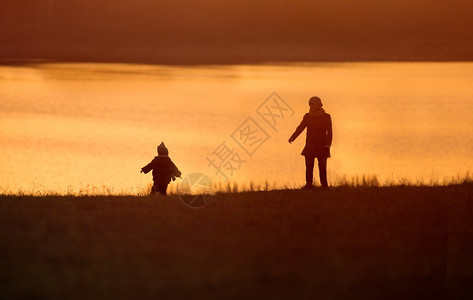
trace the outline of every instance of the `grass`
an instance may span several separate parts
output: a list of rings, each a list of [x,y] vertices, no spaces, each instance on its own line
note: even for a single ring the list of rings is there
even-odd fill
[[[105,298],[138,299],[224,298],[229,299],[253,298],[370,299],[428,299],[463,298],[473,295],[471,283],[473,276],[473,182],[445,186],[340,186],[325,190],[280,190],[253,192],[216,193],[208,206],[197,210],[187,208],[176,195],[167,197],[155,196],[56,196],[0,195],[0,299],[101,299]]]
[[[441,180],[438,178],[432,178],[428,180],[420,179],[413,181],[402,177],[387,179],[382,182],[376,175],[365,175],[348,177],[344,175],[338,176],[329,181],[331,187],[357,187],[361,188],[372,187],[404,187],[408,186],[427,187],[446,186],[473,183],[473,176],[468,172],[463,175],[459,175]],[[63,192],[48,189],[43,186],[36,186],[33,182],[32,189],[26,190],[20,187],[15,191],[8,187],[4,187],[0,186],[0,195],[17,196],[114,196],[145,196],[151,193],[152,182],[144,187],[140,186],[126,190],[115,190],[115,188],[103,185],[99,187],[88,184],[80,187],[77,191],[71,185]],[[239,184],[239,183],[231,181],[225,182],[215,182],[211,188],[212,193],[241,193],[263,191],[270,191],[298,189],[303,186],[292,183],[280,184],[267,182],[261,183],[252,182]],[[179,182],[171,182],[167,190],[170,195],[179,195]]]

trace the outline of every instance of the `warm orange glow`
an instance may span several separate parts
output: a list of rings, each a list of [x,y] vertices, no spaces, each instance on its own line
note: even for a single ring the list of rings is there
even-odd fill
[[[0,180],[2,188],[31,190],[34,183],[38,189],[65,191],[69,185],[76,191],[88,185],[113,187],[117,191],[147,186],[152,177],[139,174],[140,168],[156,156],[156,145],[165,140],[173,160],[184,174],[204,171],[216,181],[221,180],[208,165],[206,157],[224,140],[238,151],[238,145],[231,143],[230,134],[250,115],[272,136],[251,158],[240,150],[246,162],[231,179],[241,184],[251,181],[257,184],[268,182],[298,184],[305,181],[303,157],[299,155],[305,140],[301,137],[290,146],[286,141],[308,108],[307,100],[315,92],[324,99],[324,107],[332,116],[334,124],[334,141],[328,165],[330,183],[335,185],[341,176],[378,175],[380,180],[422,179],[426,182],[465,173],[473,168],[472,145],[473,86],[471,82],[473,63],[360,63],[355,64],[327,64],[288,66],[176,67],[116,64],[52,64],[18,67],[0,67],[2,79],[0,93]],[[283,122],[276,132],[259,119],[254,110],[271,93],[275,89],[295,111],[294,116]]]

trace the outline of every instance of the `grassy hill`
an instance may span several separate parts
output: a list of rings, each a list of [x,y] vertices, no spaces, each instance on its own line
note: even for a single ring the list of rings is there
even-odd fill
[[[473,277],[473,183],[432,187],[339,187],[328,190],[292,190],[217,194],[205,208],[191,210],[181,202],[178,196],[162,197],[118,196],[0,196],[0,299],[92,299],[115,298],[152,299],[193,297],[239,299],[243,298],[380,299],[437,299],[473,296],[471,281]]]

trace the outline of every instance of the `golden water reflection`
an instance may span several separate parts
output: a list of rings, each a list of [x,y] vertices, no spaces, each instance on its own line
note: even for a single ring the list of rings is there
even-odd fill
[[[326,111],[332,115],[334,130],[332,156],[328,164],[329,182],[335,185],[342,176],[377,175],[380,181],[421,180],[427,182],[464,174],[473,169],[473,63],[334,63],[286,65],[251,65],[186,67],[120,64],[43,64],[16,66],[0,66],[0,186],[3,191],[30,191],[34,189],[64,192],[69,188],[77,191],[91,186],[113,188],[114,192],[135,192],[151,183],[151,176],[140,174],[140,168],[152,159],[157,145],[164,140],[170,151],[170,156],[184,174],[203,172],[217,182],[223,180],[208,163],[207,157],[223,142],[241,155],[244,164],[228,178],[240,184],[260,184],[295,185],[304,183],[304,161],[300,153],[304,143],[303,134],[291,145],[286,142],[308,108],[307,102],[310,96],[317,95],[322,98]],[[250,116],[268,134],[269,138],[251,157],[231,139],[231,135]],[[274,130],[254,111],[273,91],[277,92],[294,111],[294,115],[279,121]]]

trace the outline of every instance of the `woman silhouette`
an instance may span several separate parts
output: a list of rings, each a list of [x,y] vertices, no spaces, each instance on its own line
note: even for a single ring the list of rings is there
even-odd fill
[[[313,188],[313,173],[315,158],[318,159],[319,174],[321,186],[326,188],[328,187],[326,165],[327,167],[327,160],[330,156],[330,149],[332,141],[332,127],[331,116],[325,112],[322,107],[323,105],[319,97],[311,97],[309,101],[310,110],[304,116],[300,124],[289,139],[289,143],[292,143],[303,131],[307,126],[306,144],[301,154],[301,155],[305,156],[306,174],[306,184],[304,188]]]

